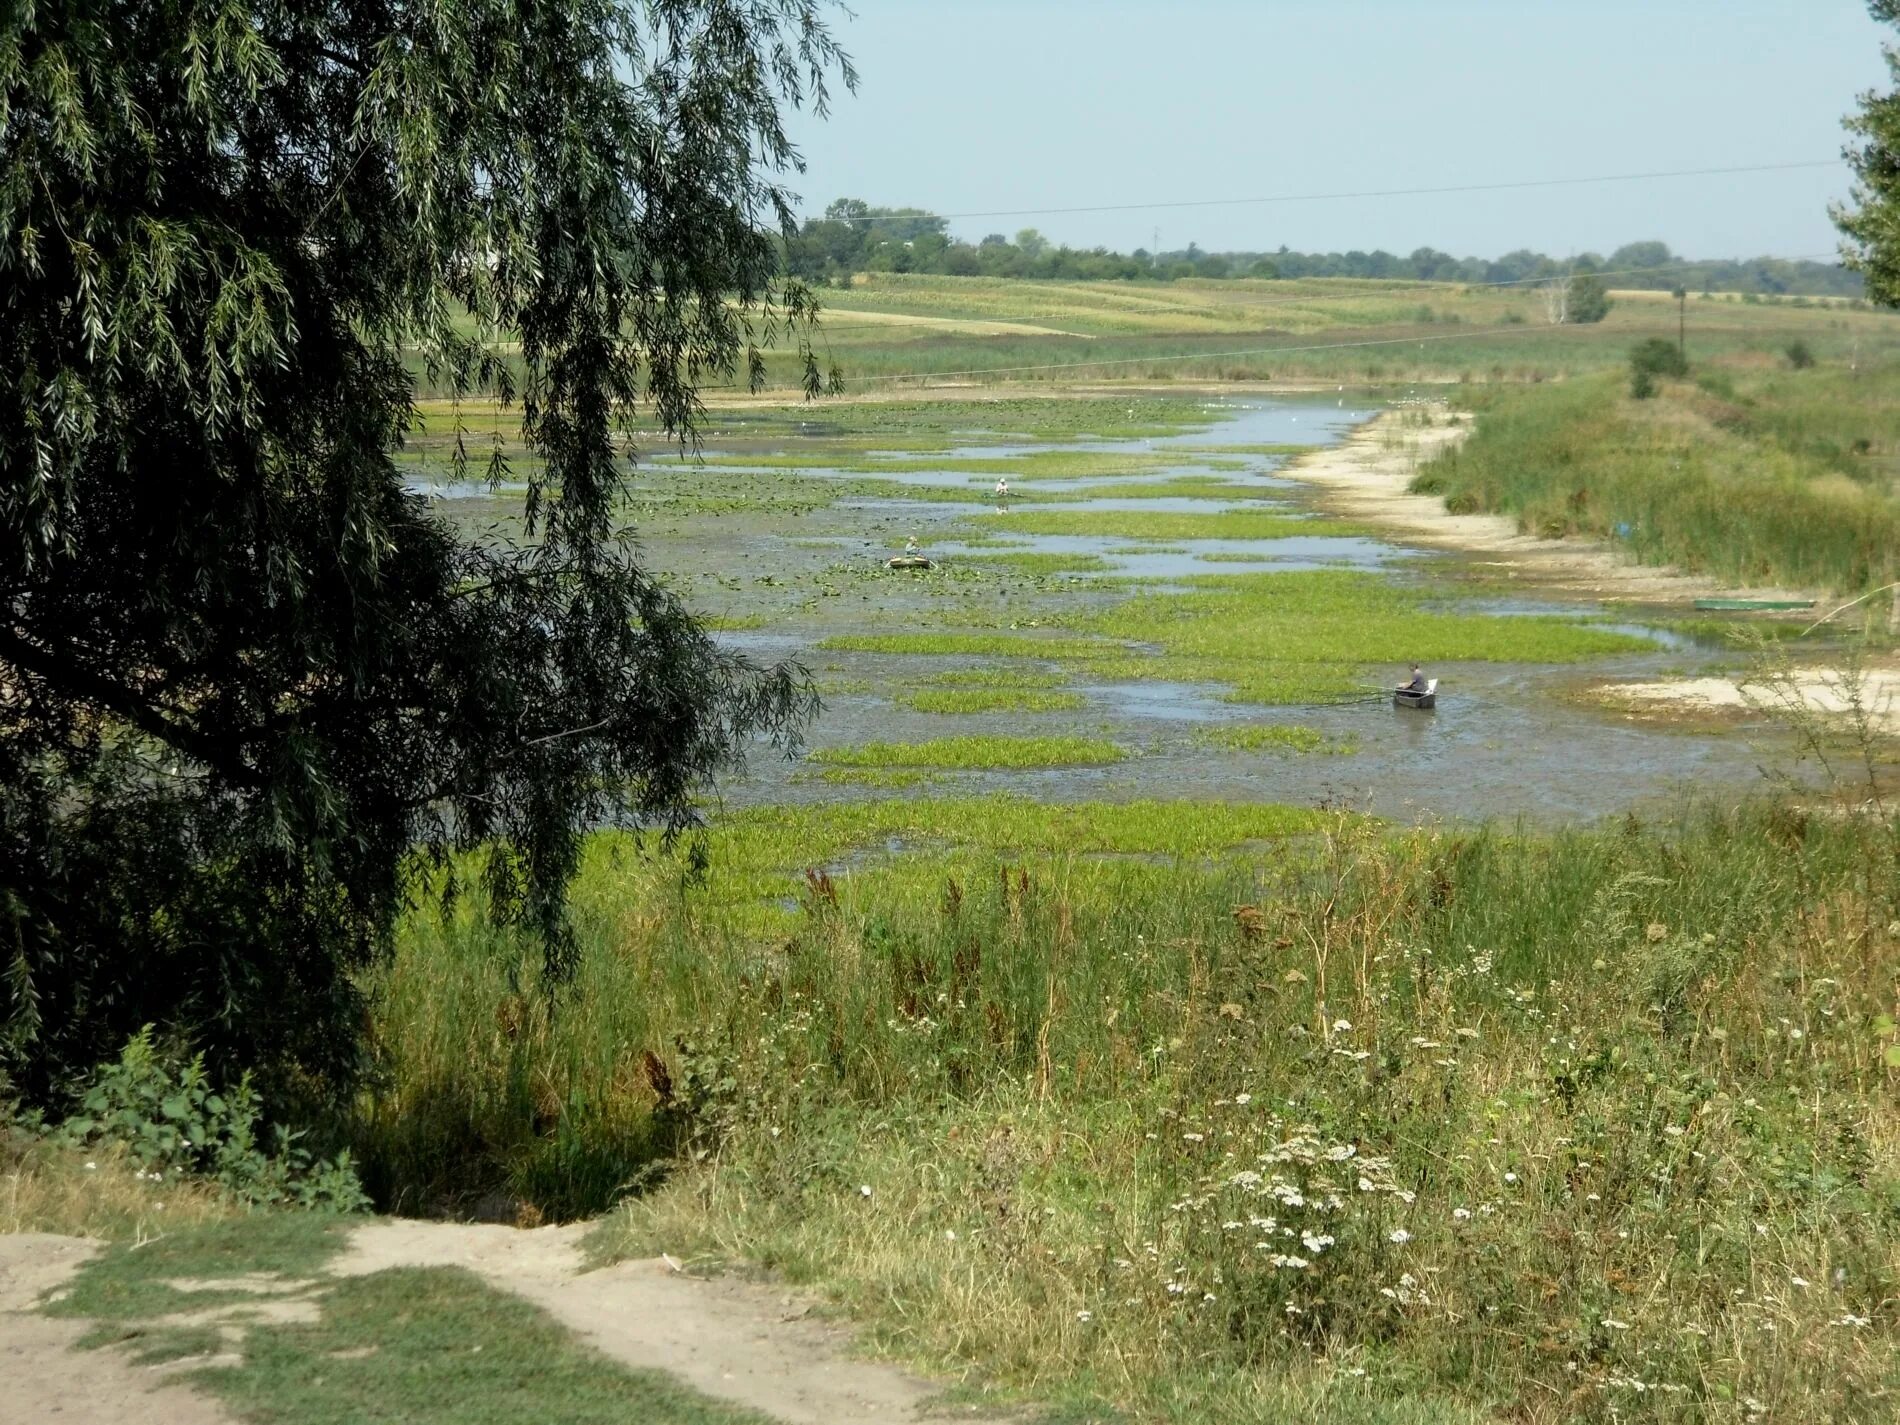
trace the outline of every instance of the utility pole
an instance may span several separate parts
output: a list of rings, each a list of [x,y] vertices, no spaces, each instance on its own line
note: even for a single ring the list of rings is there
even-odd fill
[[[1686,353],[1686,287],[1678,284],[1674,293],[1679,305],[1679,358],[1685,368],[1687,364]]]

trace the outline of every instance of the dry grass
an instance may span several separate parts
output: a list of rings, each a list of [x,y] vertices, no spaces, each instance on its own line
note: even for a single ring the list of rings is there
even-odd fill
[[[122,1148],[112,1144],[81,1150],[60,1147],[11,1129],[0,1128],[0,1233],[43,1232],[118,1240],[142,1240],[178,1228],[238,1215],[240,1211],[205,1184],[183,1180],[152,1182]]]

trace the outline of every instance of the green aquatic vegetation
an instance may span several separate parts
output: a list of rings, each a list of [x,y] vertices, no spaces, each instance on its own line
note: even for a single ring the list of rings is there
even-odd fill
[[[1039,658],[1052,660],[1083,659],[1114,656],[1124,650],[1112,641],[1066,637],[1047,637],[991,632],[948,630],[928,633],[836,635],[821,640],[817,646],[822,651],[877,653],[900,655]]]
[[[1508,617],[1431,609],[1421,593],[1376,575],[1356,571],[1320,570],[1187,577],[1194,592],[1140,596],[1082,617],[1079,626],[1111,638],[1157,645],[1171,658],[1233,687],[1239,700],[1272,703],[1323,699],[1363,689],[1365,665],[1456,661],[1560,663],[1654,648],[1650,640],[1556,617]]]
[[[1042,713],[1079,710],[1087,701],[1077,693],[1001,687],[967,687],[963,688],[922,688],[900,693],[894,700],[899,705],[923,712],[939,714],[970,714],[990,712]]]
[[[1054,503],[1085,503],[1103,499],[1196,499],[1243,503],[1256,500],[1286,500],[1285,488],[1249,484],[1207,476],[1183,476],[1163,481],[1132,481],[1050,489],[1027,486],[1012,493],[1031,505]]]
[[[1039,552],[1006,552],[1002,553],[954,556],[955,562],[966,565],[995,566],[1014,570],[1025,574],[1041,576],[1059,574],[1108,572],[1116,566],[1100,555]]]
[[[985,523],[1007,521],[1009,526],[1027,534],[1049,536],[1083,536],[1174,541],[1202,539],[1233,540],[1271,540],[1301,536],[1319,538],[1364,535],[1365,529],[1336,520],[1252,510],[1199,513],[1177,513],[1134,511],[1064,511],[1023,510],[984,516]]]
[[[907,790],[940,783],[945,780],[943,774],[913,769],[864,768],[856,767],[828,767],[817,773],[817,780],[828,785],[877,790]],[[802,780],[805,774],[795,774],[794,780]]]
[[[973,534],[960,537],[957,543],[971,548],[986,549],[1026,549],[1034,547],[1032,541],[1008,538],[1004,536],[987,534]]]
[[[931,686],[955,688],[1043,689],[1061,687],[1066,680],[1065,675],[1005,665],[952,669],[935,674],[923,680]]]
[[[1306,754],[1318,753],[1341,754],[1356,750],[1356,744],[1350,739],[1332,740],[1318,729],[1295,725],[1257,724],[1235,724],[1206,729],[1196,734],[1197,742],[1234,751]]]
[[[810,760],[820,764],[855,767],[912,767],[981,770],[1016,770],[1048,767],[1106,765],[1120,762],[1130,755],[1123,746],[1106,740],[1067,736],[963,736],[929,740],[921,743],[871,743],[850,747],[817,749],[810,754]]]

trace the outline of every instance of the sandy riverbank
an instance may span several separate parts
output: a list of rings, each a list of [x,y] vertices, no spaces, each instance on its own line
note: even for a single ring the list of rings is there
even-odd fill
[[[1639,712],[1731,713],[1751,711],[1784,715],[1802,712],[1817,714],[1832,721],[1851,722],[1855,707],[1864,709],[1871,725],[1881,733],[1900,733],[1900,669],[1880,668],[1862,671],[1857,685],[1841,672],[1820,668],[1801,668],[1773,678],[1696,677],[1644,683],[1608,684],[1598,691],[1603,700]]]
[[[1801,599],[1823,597],[1810,592],[1769,588],[1731,589],[1708,578],[1670,568],[1636,564],[1611,545],[1580,539],[1547,539],[1521,533],[1514,518],[1499,515],[1450,513],[1440,497],[1409,493],[1409,484],[1424,462],[1464,441],[1472,426],[1470,414],[1425,407],[1385,411],[1350,434],[1344,442],[1300,457],[1277,473],[1321,489],[1323,507],[1334,514],[1384,528],[1406,543],[1469,553],[1477,570],[1502,580],[1527,582],[1592,598],[1649,603],[1691,604],[1697,598],[1738,597]]]

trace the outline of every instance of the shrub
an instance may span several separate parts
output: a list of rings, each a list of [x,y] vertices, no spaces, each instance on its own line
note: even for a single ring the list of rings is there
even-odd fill
[[[1785,349],[1785,354],[1791,367],[1796,370],[1806,370],[1815,365],[1815,358],[1811,349],[1804,340],[1797,339]]]
[[[1679,378],[1687,375],[1687,363],[1678,345],[1663,338],[1650,338],[1632,349],[1630,356],[1631,378],[1630,395],[1637,400],[1648,399],[1656,392],[1656,377],[1667,376]]]
[[[211,1179],[237,1200],[254,1204],[283,1204],[341,1212],[360,1211],[369,1205],[347,1150],[320,1161],[298,1142],[300,1135],[278,1124],[269,1151],[258,1141],[262,1105],[247,1073],[231,1088],[221,1090],[210,1080],[201,1055],[182,1062],[159,1051],[147,1026],[128,1042],[118,1060],[95,1069],[80,1097],[81,1112],[65,1120],[56,1136],[75,1147],[107,1142],[122,1145],[146,1172],[156,1177],[177,1173]]]

